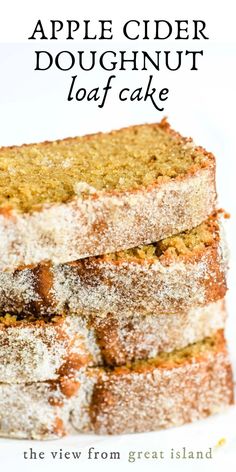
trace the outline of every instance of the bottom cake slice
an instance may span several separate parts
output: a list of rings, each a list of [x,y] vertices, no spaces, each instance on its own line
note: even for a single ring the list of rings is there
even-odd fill
[[[219,330],[215,336],[170,353],[162,353],[153,359],[131,363],[121,367],[110,368],[98,367],[89,367],[80,369],[75,377],[63,377],[55,381],[20,384],[0,384],[0,435],[6,437],[44,439],[57,438],[69,433],[92,432],[99,434],[116,434],[148,431],[175,426],[200,419],[222,410],[233,402],[233,389],[232,372],[223,332]]]

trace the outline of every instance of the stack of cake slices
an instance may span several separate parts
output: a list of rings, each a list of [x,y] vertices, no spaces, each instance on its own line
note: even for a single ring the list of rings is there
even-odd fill
[[[184,424],[223,410],[233,402],[232,372],[224,336],[226,314],[225,305],[227,258],[221,230],[223,212],[216,211],[215,162],[214,156],[172,130],[164,119],[160,124],[136,126],[113,132],[38,144],[0,149],[0,435],[8,437],[44,439],[60,437],[69,433],[94,432],[100,434],[113,434],[148,431]]]

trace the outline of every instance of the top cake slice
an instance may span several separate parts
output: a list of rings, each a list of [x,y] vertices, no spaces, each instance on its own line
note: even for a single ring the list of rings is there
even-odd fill
[[[41,261],[50,260],[54,263],[63,263],[90,256],[113,252],[156,241],[196,226],[208,217],[215,207],[215,160],[213,155],[194,145],[191,139],[184,138],[172,130],[165,119],[159,123],[134,126],[109,133],[91,135],[18,147],[0,148],[0,270],[10,270],[23,265],[35,264]]]

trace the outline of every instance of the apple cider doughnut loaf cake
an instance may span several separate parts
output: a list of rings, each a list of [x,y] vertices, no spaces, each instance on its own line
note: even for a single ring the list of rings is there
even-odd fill
[[[226,291],[226,283],[225,276],[227,263],[220,228],[218,211],[197,227],[161,241],[151,244],[102,256],[87,258],[70,263],[55,265],[49,263],[10,272],[0,272],[0,312],[13,314],[18,313],[26,317],[30,314],[49,317],[60,314],[76,314],[81,315],[94,313],[100,315],[110,313],[116,317],[131,311],[134,315],[143,314],[149,314],[174,313],[205,305],[223,298]]]
[[[15,384],[0,383],[0,435],[13,438],[48,439],[57,438],[69,433],[94,432],[98,434],[117,434],[149,431],[176,426],[204,418],[211,414],[222,411],[233,402],[233,391],[232,372],[222,331],[218,332],[214,336],[180,350],[169,353],[160,353],[155,359],[128,363],[122,367],[107,368],[88,367],[77,372],[75,377],[62,377],[55,381]]]
[[[168,352],[186,347],[188,345],[213,335],[220,329],[224,329],[226,316],[224,300],[220,300],[203,307],[194,308],[174,314],[161,314],[147,315],[128,313],[115,315],[109,314],[102,316],[92,315],[84,317],[79,316],[53,317],[50,321],[29,319],[22,319],[16,316],[7,315],[0,317],[0,382],[7,383],[24,383],[59,379],[61,375],[72,376],[77,371],[86,366],[108,365],[112,366],[121,365],[141,359],[153,358],[163,351]]]
[[[37,144],[0,148],[0,270],[7,270],[44,261],[51,261],[56,264],[72,261],[83,258],[122,250],[160,240],[198,225],[209,216],[215,207],[216,196],[215,185],[215,160],[213,155],[194,145],[191,139],[187,139],[172,130],[164,119],[160,123],[134,126],[116,131]]]

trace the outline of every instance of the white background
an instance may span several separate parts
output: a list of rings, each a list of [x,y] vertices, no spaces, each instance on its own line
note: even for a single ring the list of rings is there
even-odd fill
[[[217,177],[219,205],[231,213],[231,219],[226,226],[231,255],[228,300],[229,317],[227,333],[232,358],[236,366],[235,319],[236,249],[235,244],[236,225],[235,180],[235,116],[236,96],[235,92],[236,74],[235,63],[236,55],[234,2],[228,1],[145,1],[121,1],[117,2],[95,1],[22,1],[1,1],[0,22],[0,145],[10,145],[71,136],[79,134],[113,129],[131,124],[159,121],[162,116],[167,115],[171,125],[183,134],[192,136],[195,142],[202,145],[217,156]],[[144,468],[155,471],[186,470],[219,471],[223,466],[230,472],[236,470],[236,412],[234,406],[229,412],[196,424],[161,432],[111,438],[80,436],[46,443],[0,440],[0,465],[2,470],[66,470],[118,470],[140,470]],[[53,52],[68,49],[74,52],[78,49],[126,50],[192,49],[204,49],[204,56],[199,61],[199,72],[189,71],[184,67],[178,72],[153,72],[156,88],[168,87],[170,91],[163,115],[157,111],[151,103],[119,102],[116,91],[125,86],[135,88],[147,82],[149,72],[102,72],[98,70],[81,74],[79,70],[63,72],[52,69],[46,72],[35,72],[34,49],[45,49]],[[207,23],[207,31],[210,41],[162,41],[125,41],[120,33],[122,24],[129,19],[204,19]],[[27,37],[31,35],[36,22],[40,17],[47,25],[49,19],[91,19],[96,27],[96,19],[113,19],[114,41],[70,41],[39,42],[27,41]],[[121,461],[69,461],[63,460],[23,461],[23,452],[31,447],[47,452],[53,450],[83,450],[85,455],[90,444],[101,451],[121,451]],[[174,460],[146,460],[127,463],[127,450],[165,450],[166,454],[171,447],[178,449],[185,446],[193,450],[215,448],[213,461]],[[99,109],[94,102],[67,102],[66,98],[71,76],[78,73],[80,85],[90,89],[99,85],[103,87],[109,75],[116,74],[116,84],[103,109]],[[226,439],[225,446],[213,448],[222,437]]]

